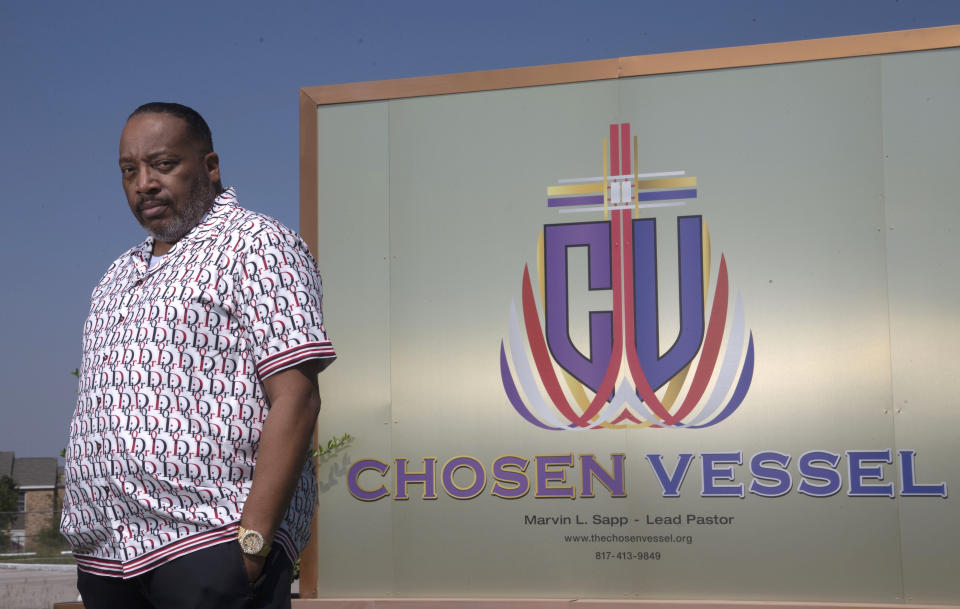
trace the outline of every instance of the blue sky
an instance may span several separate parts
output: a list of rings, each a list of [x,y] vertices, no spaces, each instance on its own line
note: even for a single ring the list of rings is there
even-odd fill
[[[65,443],[77,385],[70,373],[80,362],[80,334],[93,284],[115,257],[144,237],[125,204],[116,162],[119,133],[130,110],[147,101],[177,101],[197,108],[211,125],[226,185],[238,185],[242,203],[298,227],[298,88],[305,86],[479,70],[935,26],[960,23],[960,3],[953,0],[700,0],[568,1],[487,0],[479,3],[450,0],[383,1],[347,0],[284,2],[65,2],[0,0],[0,159],[4,220],[1,224],[3,301],[0,450],[15,450],[20,457],[56,455]]]

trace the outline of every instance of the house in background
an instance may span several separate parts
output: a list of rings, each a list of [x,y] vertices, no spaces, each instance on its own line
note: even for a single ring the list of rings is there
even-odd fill
[[[0,476],[8,475],[17,483],[19,492],[17,510],[19,514],[10,528],[11,545],[26,552],[35,549],[40,531],[50,526],[58,516],[63,494],[62,471],[56,457],[16,458],[14,452],[0,452]]]

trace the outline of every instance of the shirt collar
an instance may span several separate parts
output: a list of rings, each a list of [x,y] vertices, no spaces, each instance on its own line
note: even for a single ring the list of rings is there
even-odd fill
[[[225,221],[231,209],[237,207],[237,187],[229,187],[216,198],[195,227],[175,243],[167,255],[175,253],[187,243],[218,234],[218,229]],[[152,253],[154,242],[153,236],[147,236],[145,240],[130,251],[140,274],[146,273]],[[162,262],[155,266],[153,270],[161,266]]]

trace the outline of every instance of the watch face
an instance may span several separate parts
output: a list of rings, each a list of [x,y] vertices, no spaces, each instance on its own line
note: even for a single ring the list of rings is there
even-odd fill
[[[262,550],[264,543],[263,537],[258,533],[254,531],[246,531],[246,533],[241,537],[240,544],[243,551],[248,554],[256,554]]]

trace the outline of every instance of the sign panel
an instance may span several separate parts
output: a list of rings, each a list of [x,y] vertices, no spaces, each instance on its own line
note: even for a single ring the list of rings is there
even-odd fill
[[[321,380],[325,402],[320,439],[349,433],[353,440],[320,458],[319,585],[323,596],[498,596],[947,602],[960,600],[960,584],[947,574],[960,562],[960,524],[954,516],[959,451],[948,430],[960,422],[950,382],[960,376],[960,361],[948,347],[960,340],[955,232],[960,221],[949,179],[960,162],[951,112],[960,101],[956,50],[917,53],[324,106],[317,108],[319,256],[324,271],[326,316],[341,358]]]

